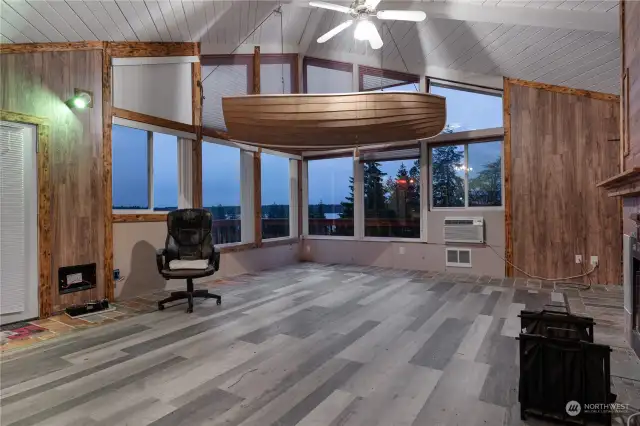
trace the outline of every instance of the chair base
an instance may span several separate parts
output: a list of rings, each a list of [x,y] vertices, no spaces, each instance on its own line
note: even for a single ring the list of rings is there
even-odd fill
[[[193,284],[192,279],[187,279],[187,291],[180,291],[172,292],[170,296],[158,302],[158,310],[164,310],[164,304],[175,301],[179,300],[188,299],[188,304],[187,313],[193,313],[193,297],[199,297],[207,299],[217,299],[217,305],[221,305],[222,300],[221,296],[214,294],[210,293],[206,290],[193,290]]]

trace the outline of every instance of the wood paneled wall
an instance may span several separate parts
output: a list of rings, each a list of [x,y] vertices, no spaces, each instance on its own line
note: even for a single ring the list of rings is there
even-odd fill
[[[640,167],[640,1],[621,1],[621,30],[622,52],[622,72],[627,72],[628,84],[628,100],[626,104],[628,108],[622,111],[623,119],[621,125],[626,121],[628,143],[630,154],[624,158],[624,171],[634,167]],[[636,224],[628,218],[631,213],[640,213],[640,197],[630,197],[623,200],[624,206],[623,212],[624,232],[630,234],[636,230]]]
[[[103,197],[102,130],[102,50],[84,51],[61,51],[7,54],[0,55],[0,109],[47,118],[51,126],[49,154],[50,158],[51,202],[52,271],[51,296],[54,311],[73,303],[79,303],[89,300],[88,290],[59,296],[57,285],[57,270],[62,266],[91,263],[97,263],[97,288],[91,294],[92,298],[104,297],[104,219],[102,201]],[[74,88],[92,91],[94,95],[93,109],[71,110],[63,103],[74,95]]]
[[[511,219],[506,231],[512,240],[512,263],[532,274],[547,277],[564,277],[582,274],[581,266],[575,263],[575,255],[582,255],[588,269],[590,256],[599,256],[600,266],[590,277],[597,283],[621,283],[621,211],[618,199],[608,197],[606,191],[595,187],[596,183],[618,173],[620,165],[619,141],[608,141],[619,137],[619,105],[617,101],[564,93],[527,85],[523,82],[514,82],[507,79],[505,91],[509,93],[510,105],[510,123],[504,123],[510,130],[510,161],[510,207]],[[514,270],[514,276],[523,276],[520,272]]]

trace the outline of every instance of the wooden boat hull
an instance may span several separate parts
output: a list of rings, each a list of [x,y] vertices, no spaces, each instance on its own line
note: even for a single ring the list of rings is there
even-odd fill
[[[368,93],[329,94],[255,95],[222,98],[224,117],[230,138],[263,147],[308,150],[318,149],[323,150],[430,138],[438,134],[444,129],[446,120],[445,97],[423,93],[405,92],[370,92]]]

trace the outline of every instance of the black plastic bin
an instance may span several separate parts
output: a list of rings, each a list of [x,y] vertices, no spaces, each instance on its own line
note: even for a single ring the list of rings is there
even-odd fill
[[[555,312],[532,312],[522,311],[521,316],[524,333],[519,334],[520,362],[519,400],[522,420],[529,414],[555,419],[568,423],[588,424],[595,423],[611,426],[611,413],[608,409],[595,410],[586,408],[592,404],[610,404],[615,402],[615,395],[610,392],[610,346],[592,343],[593,335],[593,322],[591,318],[581,317]],[[567,413],[567,405],[568,401],[577,401],[581,406],[581,411],[573,417]]]
[[[545,310],[539,311],[526,311],[522,310],[519,316],[521,319],[521,330],[526,330],[525,334],[534,334],[547,337],[558,338],[576,339],[594,343],[593,328],[595,324],[592,318],[573,315],[569,313]]]

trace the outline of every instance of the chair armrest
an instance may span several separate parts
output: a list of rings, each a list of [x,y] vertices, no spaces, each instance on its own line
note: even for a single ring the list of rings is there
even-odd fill
[[[209,260],[209,263],[214,265],[214,270],[217,271],[219,270],[220,262],[220,258],[221,254],[220,253],[220,249],[214,246],[213,249],[211,256]]]
[[[164,256],[166,253],[166,249],[162,248],[164,249],[157,249],[156,252],[156,260],[158,271],[161,273],[164,268]]]

